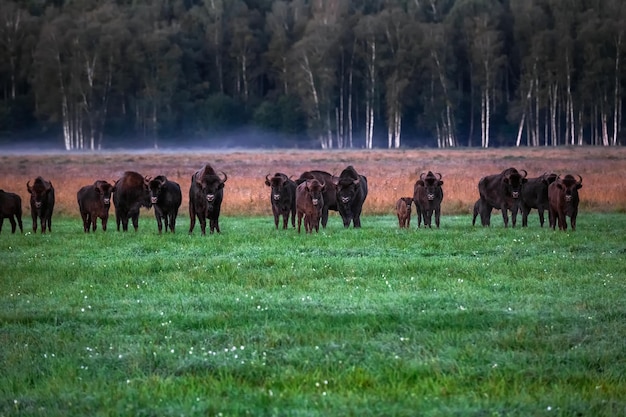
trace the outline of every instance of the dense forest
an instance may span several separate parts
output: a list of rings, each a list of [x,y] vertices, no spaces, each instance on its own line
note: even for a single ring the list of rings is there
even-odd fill
[[[338,148],[495,146],[624,145],[622,107],[625,99],[626,5],[623,0],[84,0],[3,0],[0,4],[0,144],[46,138],[68,149],[102,149],[116,145],[158,147],[196,142],[206,146],[220,146],[224,138],[231,137],[230,146],[272,146]]]

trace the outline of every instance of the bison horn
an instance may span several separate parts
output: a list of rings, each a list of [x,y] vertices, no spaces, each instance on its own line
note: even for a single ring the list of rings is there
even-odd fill
[[[527,174],[527,171],[523,169],[519,171],[524,173],[524,176],[523,174],[522,178],[526,178]]]
[[[228,177],[227,176],[225,172],[221,171],[219,171],[223,174],[224,178],[224,179],[220,181],[223,183],[225,183],[226,182]]]
[[[579,177],[579,180],[577,184],[582,184],[582,177],[580,175],[576,175]]]
[[[27,181],[27,189],[30,194],[31,190],[30,181]]]
[[[443,176],[439,173],[436,173],[436,176],[437,174],[439,178],[437,179],[441,181],[442,177]]]

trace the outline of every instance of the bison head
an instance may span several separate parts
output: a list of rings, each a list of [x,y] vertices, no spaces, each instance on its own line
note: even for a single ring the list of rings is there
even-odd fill
[[[150,201],[152,205],[157,204],[160,195],[163,190],[167,180],[166,176],[160,175],[152,179],[149,179],[148,183],[148,187],[150,192]]]
[[[426,174],[422,173],[420,176],[420,180],[422,181],[425,191],[426,196],[429,201],[434,201],[437,196],[438,198],[441,194],[441,185],[443,185],[442,177],[440,173],[434,174],[430,171]]]
[[[111,195],[114,190],[114,186],[106,181],[102,180],[99,180],[94,183],[95,190],[102,199],[105,206],[109,206],[111,201]]]
[[[323,198],[322,194],[325,188],[325,183],[321,183],[316,179],[306,180],[306,189],[311,197],[312,204],[317,207],[319,205],[320,209],[323,204]]]
[[[202,194],[206,196],[207,203],[212,203],[215,201],[216,197],[220,190],[222,190],[227,179],[227,175],[222,171],[223,179],[216,174],[206,174],[198,179],[196,179],[196,182],[201,191]]]
[[[578,174],[579,180],[577,181],[572,175],[568,174],[564,177],[560,179],[560,175],[556,180],[556,187],[563,191],[565,195],[565,200],[567,203],[578,202],[578,189],[582,188],[582,177]]]
[[[41,208],[43,202],[47,200],[49,192],[52,190],[52,183],[43,179],[42,177],[37,177],[31,187],[29,180],[27,183],[27,189],[31,196],[31,201],[33,201],[36,209]]]
[[[272,200],[276,201],[280,200],[286,184],[289,179],[283,174],[277,173],[271,178],[269,178],[269,175],[266,175],[265,180],[265,184],[270,187],[271,191],[271,196]]]
[[[343,204],[349,204],[354,198],[360,190],[360,178],[352,179],[354,178],[334,177],[333,180],[336,190],[337,195],[337,199]]]
[[[527,182],[526,175],[527,177],[527,171],[523,170],[520,171],[524,173],[522,176],[519,171],[514,168],[509,168],[503,172],[503,182],[506,188],[507,195],[510,195],[512,198],[517,199],[519,198],[523,184]]]

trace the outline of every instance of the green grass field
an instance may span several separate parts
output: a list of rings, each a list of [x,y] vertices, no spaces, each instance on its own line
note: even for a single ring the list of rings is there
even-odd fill
[[[0,416],[400,416],[626,416],[626,215],[580,213],[577,232],[561,232],[539,227],[534,211],[528,228],[504,228],[497,212],[490,228],[472,227],[470,216],[443,216],[440,230],[399,230],[394,216],[365,216],[361,230],[344,229],[338,216],[331,217],[328,228],[315,235],[298,234],[293,230],[275,230],[271,217],[222,217],[222,235],[187,235],[188,217],[181,215],[176,235],[158,235],[152,213],[141,215],[139,232],[119,233],[111,225],[108,232],[84,235],[79,218],[53,218],[53,234],[11,234],[6,220],[0,241]]]

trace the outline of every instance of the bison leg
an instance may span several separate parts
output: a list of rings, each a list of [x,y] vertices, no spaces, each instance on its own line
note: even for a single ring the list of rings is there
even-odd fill
[[[193,230],[195,226],[196,218],[195,211],[192,206],[192,205],[191,201],[189,205],[190,223],[189,234],[192,234]]]
[[[572,230],[575,231],[576,229],[576,225],[577,211],[573,211],[570,218],[570,222]]]
[[[435,219],[436,227],[439,228],[440,226],[440,215],[441,211],[439,206],[438,208],[435,209]]]
[[[159,213],[155,206],[155,218],[157,223],[158,231],[159,234],[162,234],[163,223],[161,213]],[[166,232],[167,230],[167,220],[166,222]]]
[[[210,233],[213,234],[214,232],[221,233],[219,226],[219,220],[216,216],[216,218],[211,218],[210,221]]]
[[[4,217],[0,216],[0,232],[1,234],[3,224],[4,222]]]
[[[102,228],[103,231],[106,231],[107,229],[108,215],[106,215],[101,218]]]
[[[548,212],[549,216],[549,227],[553,229],[554,231],[556,224],[556,214],[554,210],[555,209],[549,208]]]
[[[302,232],[301,231],[302,218],[303,214],[302,212],[298,212],[297,217],[298,215],[298,220],[297,222],[298,224],[297,229],[298,233]]]
[[[296,212],[295,208],[294,208],[290,210],[291,218],[291,223],[293,228],[295,228]]]
[[[38,221],[37,214],[35,210],[33,210],[32,217],[32,225],[33,233],[36,233],[38,225],[37,222]]]
[[[325,228],[327,224],[329,215],[329,210],[326,206],[322,208],[322,214],[321,219],[322,227]]]
[[[544,209],[542,208],[538,208],[538,214],[540,222],[541,227],[543,228],[545,219],[544,218]]]

